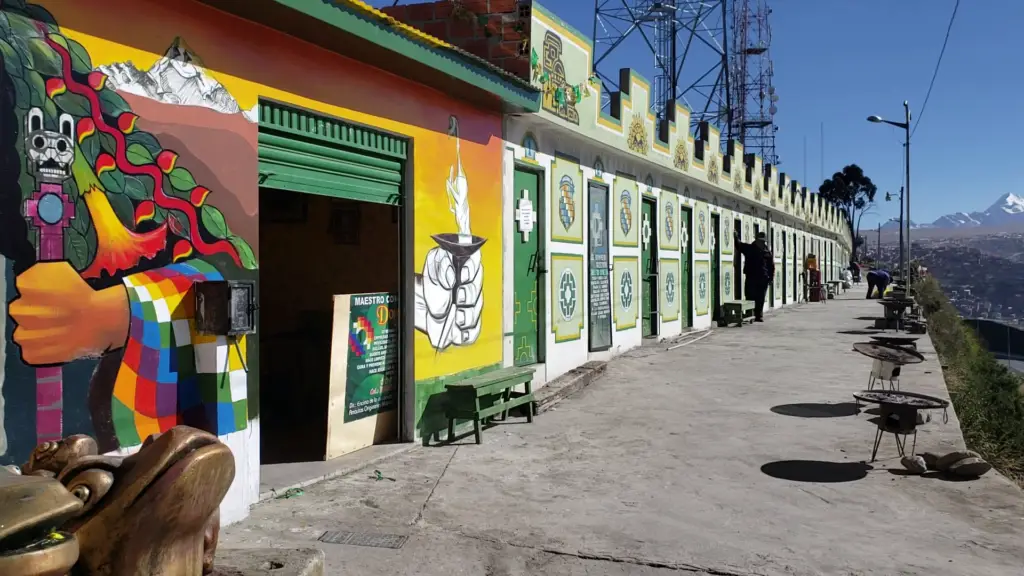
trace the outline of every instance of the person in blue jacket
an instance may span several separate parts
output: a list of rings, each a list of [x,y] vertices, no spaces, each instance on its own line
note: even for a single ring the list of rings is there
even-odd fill
[[[877,288],[878,292],[878,298],[882,298],[888,285],[892,282],[892,276],[886,269],[875,269],[868,272],[866,276],[868,287],[866,299],[871,299],[873,291]]]

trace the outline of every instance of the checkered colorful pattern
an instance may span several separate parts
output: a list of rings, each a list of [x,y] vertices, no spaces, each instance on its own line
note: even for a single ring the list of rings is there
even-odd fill
[[[222,276],[213,266],[200,260],[192,260],[124,277],[131,308],[131,322],[124,357],[115,382],[112,414],[116,437],[124,447],[138,445],[151,434],[164,432],[181,423],[221,435],[244,429],[247,424],[247,379],[244,367],[246,344],[244,336],[237,339],[197,333],[194,325],[195,305],[192,287],[195,282],[221,280]]]

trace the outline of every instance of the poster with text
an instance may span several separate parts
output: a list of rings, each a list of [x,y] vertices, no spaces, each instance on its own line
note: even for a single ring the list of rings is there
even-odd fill
[[[589,307],[589,351],[601,351],[610,348],[612,344],[612,307],[611,298],[608,221],[608,187],[591,184],[589,190],[589,229],[590,233],[589,256],[589,286],[590,290]]]
[[[395,409],[396,405],[396,389],[398,381],[398,310],[397,295],[384,293],[351,295],[350,307],[349,344],[347,365],[346,404],[344,422],[350,422]]]

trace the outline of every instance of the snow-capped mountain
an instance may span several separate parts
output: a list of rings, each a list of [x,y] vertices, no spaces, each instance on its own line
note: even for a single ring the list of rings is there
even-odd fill
[[[888,230],[897,231],[899,230],[899,222],[898,218],[894,218],[882,224],[881,229],[884,231]],[[928,227],[928,225],[921,225],[915,222],[911,221],[910,224],[910,228],[915,229],[923,227]]]
[[[931,226],[939,228],[956,228],[981,227],[988,228],[1014,226],[1024,227],[1024,198],[1010,192],[1002,196],[986,210],[982,212],[973,212],[969,214],[961,212],[940,217]]]
[[[242,110],[238,103],[222,84],[205,73],[195,57],[184,45],[180,38],[176,38],[164,55],[147,70],[143,71],[130,61],[99,66],[97,70],[106,74],[111,88],[171,104],[204,107],[228,114],[242,113],[250,122],[258,122],[257,105],[250,110]]]

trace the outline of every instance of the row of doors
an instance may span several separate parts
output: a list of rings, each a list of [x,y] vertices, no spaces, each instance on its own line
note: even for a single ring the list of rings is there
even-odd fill
[[[546,216],[540,192],[540,174],[531,170],[516,168],[514,173],[515,211],[513,258],[514,290],[513,339],[514,364],[518,366],[544,362],[546,293],[544,288],[546,277],[543,228]],[[659,308],[659,265],[657,241],[657,209],[654,199],[642,198],[640,230],[650,230],[651,234],[645,239],[641,233],[641,315],[642,337],[657,336]],[[692,325],[691,243],[687,242],[680,255],[681,307],[687,327]],[[604,200],[604,206],[589,206],[589,211],[601,210],[605,221],[610,221],[607,188],[602,185],[591,183],[591,187],[601,193],[591,195]],[[692,214],[690,208],[682,207],[680,215],[685,237],[692,238]],[[610,233],[606,225],[600,239],[591,235],[590,242],[603,242],[606,247],[610,244]],[[597,347],[592,342],[591,351],[598,351],[609,346]],[[609,290],[611,297],[617,294],[617,290]]]

